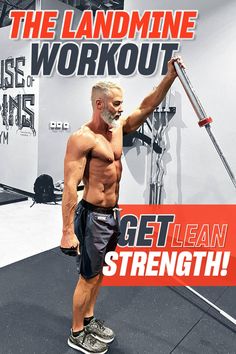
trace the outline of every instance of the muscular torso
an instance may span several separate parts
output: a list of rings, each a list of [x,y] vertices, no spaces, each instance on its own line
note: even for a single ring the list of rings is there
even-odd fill
[[[87,157],[83,180],[85,188],[83,198],[94,205],[106,207],[114,207],[118,200],[119,186],[122,170],[121,158],[123,141],[122,126],[114,129],[106,134],[100,134],[92,132],[94,139],[94,147],[88,152]]]

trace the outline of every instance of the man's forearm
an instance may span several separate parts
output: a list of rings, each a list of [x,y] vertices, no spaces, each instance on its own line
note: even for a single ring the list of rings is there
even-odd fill
[[[123,132],[128,134],[136,130],[145,122],[147,118],[156,108],[163,100],[176,77],[175,72],[173,75],[169,74],[166,75],[161,82],[149,95],[145,97],[138,109],[131,114],[123,123]]]
[[[65,186],[64,189],[62,202],[62,206],[63,226],[63,235],[74,233],[74,217],[75,211],[77,204],[77,187]]]
[[[146,115],[148,115],[152,112],[153,112],[156,107],[162,102],[166,95],[169,89],[174,81],[176,77],[176,75],[171,75],[167,74],[163,79],[159,85],[147,96],[144,99],[140,106],[140,110],[145,110]]]

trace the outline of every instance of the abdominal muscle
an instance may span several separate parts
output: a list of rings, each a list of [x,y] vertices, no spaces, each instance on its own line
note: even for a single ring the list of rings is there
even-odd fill
[[[92,158],[87,161],[87,164],[85,170],[84,177],[83,181],[85,186],[83,197],[86,201],[97,206],[106,207],[113,207],[117,204],[119,195],[119,184],[121,176],[122,170],[122,165],[120,159],[112,161],[105,161],[101,159],[97,158]]]

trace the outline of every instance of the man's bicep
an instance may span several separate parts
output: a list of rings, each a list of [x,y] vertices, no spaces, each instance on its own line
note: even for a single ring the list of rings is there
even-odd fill
[[[83,177],[84,172],[87,159],[86,154],[86,152],[82,144],[79,143],[78,139],[71,137],[68,141],[66,153],[64,163],[64,183],[67,184],[67,183],[72,184],[79,184]]]
[[[149,112],[147,110],[139,108],[137,108],[134,112],[130,114],[127,118],[123,120],[123,133],[126,134],[133,132],[139,128],[144,122],[148,116]]]
[[[81,181],[83,177],[87,158],[85,156],[83,157],[78,158],[80,159],[74,160],[70,159],[66,157],[64,163],[64,184],[66,185],[77,186]]]

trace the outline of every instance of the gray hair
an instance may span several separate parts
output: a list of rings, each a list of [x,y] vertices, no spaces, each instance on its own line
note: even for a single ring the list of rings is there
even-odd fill
[[[118,89],[122,91],[122,88],[117,83],[109,81],[99,81],[92,87],[91,100],[93,105],[96,96],[99,92],[101,95],[101,93],[107,96],[109,96],[111,88],[112,89]]]

